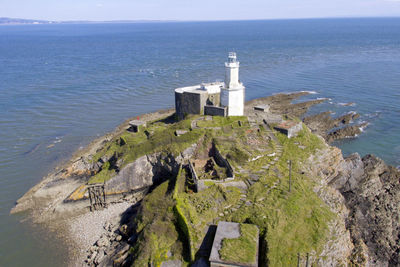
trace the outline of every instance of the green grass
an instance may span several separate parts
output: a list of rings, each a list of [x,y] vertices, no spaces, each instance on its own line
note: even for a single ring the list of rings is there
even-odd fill
[[[109,170],[111,169],[104,168],[103,170],[91,177],[88,183],[91,184],[101,183],[105,183],[108,180],[115,175],[116,175],[116,172],[113,170]]]
[[[205,186],[209,187],[216,184],[214,183],[216,182],[209,181],[205,181],[204,184]]]
[[[259,236],[258,235],[258,230],[257,226],[249,224],[240,224],[240,237],[232,239],[223,239],[221,249],[219,250],[220,258],[228,262],[237,263],[245,263],[250,264],[256,262],[258,250],[257,244]]]
[[[222,127],[229,126],[229,131],[222,129],[220,131],[212,130],[207,130],[202,128],[196,129],[191,129],[191,121],[199,117],[192,115],[187,119],[172,124],[168,124],[158,121],[148,123],[148,126],[138,133],[134,133],[126,131],[112,140],[100,151],[94,155],[92,161],[96,162],[102,158],[110,158],[114,155],[118,155],[118,159],[122,159],[122,168],[142,156],[159,152],[163,152],[177,155],[206,135],[208,139],[218,136],[230,136],[233,128],[237,132],[243,131],[248,128],[248,123],[246,117],[215,117],[210,121],[198,121],[198,124],[205,124],[200,127]],[[108,168],[102,168],[100,172],[89,179],[89,183],[97,183],[109,180],[116,173]],[[188,133],[178,137],[174,135],[177,129],[183,129],[188,130]],[[239,159],[240,156],[239,152],[231,152]],[[242,121],[243,127],[238,126],[238,120]],[[145,131],[150,134],[146,135]]]
[[[175,225],[175,218],[173,210],[174,202],[172,195],[168,193],[169,181],[160,185],[151,193],[146,196],[142,202],[138,215],[133,222],[136,226],[136,231],[139,237],[131,251],[133,262],[132,266],[160,266],[163,261],[174,259],[179,259],[186,263],[188,260],[184,256],[185,247],[181,240],[180,235]],[[169,251],[172,255],[169,259],[167,256]]]
[[[275,151],[277,144],[268,140],[266,131],[254,132],[246,123],[241,127],[235,125],[238,119],[214,117],[213,121],[203,121],[212,127],[222,126],[220,130],[196,129],[178,138],[173,135],[174,130],[190,126],[190,120],[194,118],[190,115],[189,119],[176,124],[168,125],[160,123],[149,124],[148,130],[153,132],[149,139],[142,133],[137,134],[123,133],[124,145],[119,145],[117,140],[101,153],[121,153],[125,165],[141,155],[158,151],[169,153],[177,153],[193,143],[199,143],[199,154],[206,152],[211,142],[215,143],[223,156],[227,156],[231,164],[246,171],[235,176],[245,180],[250,174],[259,176],[260,180],[249,188],[247,198],[251,205],[244,204],[231,213],[227,211],[238,204],[243,193],[236,187],[223,188],[217,184],[207,183],[208,188],[199,193],[185,192],[185,171],[181,170],[175,179],[173,191],[167,193],[167,184],[160,185],[143,200],[140,211],[135,221],[140,238],[133,252],[138,267],[151,263],[159,263],[164,259],[167,251],[173,251],[174,257],[180,256],[186,263],[191,260],[202,242],[208,226],[221,220],[254,224],[259,227],[261,238],[268,248],[260,257],[265,259],[270,266],[294,266],[297,262],[297,253],[320,252],[326,241],[328,230],[328,223],[335,216],[313,190],[319,177],[308,177],[301,174],[311,155],[324,146],[323,142],[305,127],[296,137],[289,139],[283,134],[275,133],[279,143],[283,146],[283,152],[278,162],[267,170],[262,167],[270,163],[273,157],[265,156]],[[288,160],[292,160],[292,191],[288,193]],[[112,174],[113,170],[108,167],[94,177],[99,180]],[[227,242],[226,247],[236,248],[241,240]],[[245,252],[244,255],[233,255],[244,259],[249,253]],[[248,160],[262,154],[260,159],[253,161]],[[226,249],[225,255],[229,258],[231,249]],[[186,252],[190,247],[190,253]]]
[[[241,121],[243,125],[244,124],[248,124],[247,121],[247,117],[241,116],[224,117],[220,116],[216,116],[212,117],[212,120],[201,120],[197,121],[197,126],[200,127],[219,127],[230,126],[234,128],[239,127],[238,125],[238,121]]]
[[[93,158],[93,163],[106,156],[109,158],[113,155],[118,155],[122,162],[120,169],[142,156],[159,152],[163,152],[176,155],[195,143],[205,134],[205,130],[201,129],[196,129],[185,134],[179,137],[175,136],[175,130],[180,129],[190,130],[190,120],[186,120],[171,124],[165,124],[161,122],[157,122],[149,123],[147,128],[144,129],[150,133],[149,138],[144,132],[134,133],[126,131],[109,142],[109,144],[103,149],[95,154]],[[116,173],[108,169],[103,167],[99,173],[89,179],[89,183],[95,183],[109,180]],[[120,139],[124,140],[122,146]]]
[[[289,139],[282,134],[276,133],[277,138],[283,146],[283,155],[274,167],[264,172],[260,182],[253,185],[248,192],[248,198],[254,205],[243,207],[227,219],[238,222],[248,222],[258,225],[263,234],[269,250],[264,256],[271,266],[294,266],[297,262],[297,253],[305,253],[313,251],[320,252],[326,240],[328,229],[328,223],[334,216],[327,206],[317,195],[313,190],[315,183],[313,178],[301,175],[302,167],[307,161],[310,155],[324,145],[319,138],[313,135],[305,128],[297,137]],[[292,159],[292,192],[288,192],[288,159]],[[303,144],[304,150],[298,147]],[[271,189],[274,184],[275,188]]]

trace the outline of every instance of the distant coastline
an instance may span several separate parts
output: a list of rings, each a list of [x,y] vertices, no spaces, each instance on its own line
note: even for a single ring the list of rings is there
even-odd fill
[[[151,19],[125,20],[70,20],[62,21],[27,19],[18,18],[0,17],[0,25],[25,25],[56,24],[107,24],[130,23],[158,23],[162,22],[166,23],[171,22],[210,22],[243,21],[274,21],[309,20],[329,20],[352,19],[358,20],[361,19],[396,19],[400,18],[395,16],[391,16],[351,17],[315,17],[293,18],[274,18],[270,19],[266,18],[255,19],[223,20],[172,20],[153,20]]]
[[[23,19],[15,18],[11,18],[4,17],[0,18],[0,25],[9,25],[28,24],[51,24],[58,23],[60,22],[41,20]]]
[[[170,20],[124,20],[102,21],[52,21],[44,20],[24,19],[16,18],[0,17],[0,25],[29,25],[50,24],[87,24],[108,23],[144,23],[165,22],[174,22],[176,21]]]

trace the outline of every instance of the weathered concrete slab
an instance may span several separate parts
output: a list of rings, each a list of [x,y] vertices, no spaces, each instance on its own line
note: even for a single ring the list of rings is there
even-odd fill
[[[218,223],[218,225],[210,257],[210,263],[211,261],[218,262],[223,262],[220,258],[219,251],[221,248],[222,244],[222,240],[226,238],[230,238],[231,239],[240,237],[240,226],[238,223],[226,222],[222,221]]]
[[[182,266],[182,262],[179,260],[169,260],[171,261],[166,261],[161,263],[161,267],[178,267]]]

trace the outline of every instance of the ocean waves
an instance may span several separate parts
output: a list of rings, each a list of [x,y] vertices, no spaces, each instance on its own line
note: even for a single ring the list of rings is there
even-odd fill
[[[310,109],[311,113],[329,110],[339,115],[353,110],[361,114],[360,120],[371,123],[358,138],[338,142],[346,155],[357,151],[361,154],[374,153],[394,165],[400,165],[400,155],[398,147],[400,140],[400,118],[399,113],[400,55],[398,51],[400,19],[380,20],[363,20],[356,22],[365,26],[362,33],[350,20],[342,19],[334,22],[318,20],[301,23],[294,21],[256,21],[205,23],[100,24],[86,25],[38,25],[34,27],[16,26],[13,31],[6,27],[0,28],[0,111],[2,115],[0,119],[0,212],[9,209],[17,198],[59,162],[68,158],[74,150],[86,145],[94,138],[111,130],[126,119],[145,113],[174,106],[174,88],[224,79],[224,62],[227,52],[235,49],[241,62],[240,77],[245,86],[247,100],[281,92],[309,91],[318,94],[305,97],[305,99],[326,98],[332,99]],[[24,257],[31,259],[38,255],[34,241],[26,245]],[[0,251],[10,254],[14,253],[11,249],[22,245],[10,240],[8,244],[0,243]],[[15,233],[15,241],[25,238],[11,225],[5,225],[6,231]],[[19,255],[15,254],[12,262],[17,264]],[[47,262],[57,262],[59,256],[55,256]],[[0,265],[5,265],[0,258]]]

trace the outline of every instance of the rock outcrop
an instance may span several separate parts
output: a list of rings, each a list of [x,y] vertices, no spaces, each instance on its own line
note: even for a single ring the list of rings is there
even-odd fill
[[[116,175],[106,182],[106,192],[109,194],[115,194],[132,191],[152,186],[153,184],[157,184],[168,178],[176,175],[179,169],[179,165],[183,163],[185,159],[191,157],[195,150],[196,144],[194,144],[183,151],[182,154],[175,156],[171,154],[157,153],[150,155],[146,155],[139,158],[133,162],[126,165]]]
[[[327,240],[322,250],[312,261],[322,266],[400,266],[400,170],[386,165],[380,158],[370,155],[361,158],[357,153],[343,158],[341,150],[324,143],[324,146],[309,158],[308,163],[301,167],[308,177],[313,177],[313,189],[317,194],[337,216],[329,222]],[[89,178],[100,171],[107,161],[116,170],[115,175],[105,182],[105,187],[108,194],[121,195],[117,201],[133,204],[140,203],[142,196],[130,200],[125,196],[130,192],[150,187],[176,175],[181,164],[195,153],[197,145],[194,144],[176,155],[166,152],[153,152],[137,158],[132,162],[124,164],[116,154],[101,158],[95,162],[91,158],[108,144],[124,129],[125,125],[112,134],[100,138],[66,165],[52,173],[20,199],[12,212],[31,210],[35,222],[51,224],[55,219],[62,220],[88,211],[88,204],[81,202],[67,203],[63,202],[74,189],[87,183]],[[104,231],[86,253],[86,264],[91,266],[130,265],[129,250],[136,238],[132,231],[134,225],[121,221],[114,225],[104,224]],[[320,114],[304,118],[304,122],[313,132],[322,136],[328,143],[337,139],[359,134],[366,124],[350,125],[352,121],[358,118],[359,114],[349,113],[333,119],[329,111]],[[288,95],[282,94],[251,101],[246,108],[251,109],[252,104],[269,103],[272,111],[289,116],[301,116],[313,105],[323,102],[323,99],[294,104],[290,103],[295,99],[307,93],[301,93]],[[133,213],[124,216],[132,223]]]
[[[325,137],[328,143],[330,143],[336,140],[353,137],[356,137],[360,135],[365,127],[368,126],[368,123],[360,123],[362,124],[348,126],[329,132]]]
[[[342,182],[347,181],[344,185],[339,188],[346,200],[346,204],[350,211],[347,221],[347,226],[351,233],[353,243],[359,246],[357,251],[361,251],[364,243],[368,250],[368,258],[357,255],[352,260],[356,263],[364,263],[368,266],[400,266],[400,171],[393,167],[387,165],[380,159],[372,155],[367,155],[361,159],[353,155],[348,159],[355,168],[351,170],[350,175],[347,180],[342,178]]]
[[[311,177],[315,177],[315,186],[314,190],[318,195],[330,208],[333,213],[337,215],[329,224],[329,236],[320,258],[318,262],[319,266],[347,266],[347,260],[351,255],[354,247],[351,238],[350,232],[346,226],[346,222],[349,212],[348,208],[346,206],[345,200],[341,193],[330,185],[329,183],[333,176],[337,175],[337,171],[342,168],[345,163],[340,149],[326,145],[325,147],[310,157],[308,166],[304,166],[304,172]]]
[[[285,116],[304,117],[303,122],[310,128],[312,132],[321,136],[329,143],[339,139],[358,136],[369,123],[364,123],[354,124],[354,121],[361,116],[355,112],[349,112],[343,115],[334,118],[331,111],[326,111],[310,116],[305,116],[308,110],[313,106],[324,102],[328,99],[322,98],[295,103],[291,103],[295,100],[301,97],[309,94],[309,92],[296,92],[298,93],[286,94],[278,94],[263,98],[252,100],[246,103],[246,112],[247,114],[251,113],[254,106],[268,104],[272,113],[264,114],[271,119],[268,120],[272,121],[273,115]],[[274,118],[279,123],[283,118],[278,119]]]
[[[330,143],[336,140],[351,137],[355,137],[359,135],[362,131],[369,123],[362,123],[354,125],[349,124],[361,116],[358,113],[352,112],[347,113],[339,117],[333,118],[330,111],[326,111],[315,115],[304,117],[303,121],[312,131],[312,132],[324,137],[327,142]]]
[[[341,216],[350,235],[353,246],[348,262],[357,266],[400,266],[400,171],[394,167],[386,165],[382,160],[372,155],[368,155],[362,158],[356,153],[351,155],[344,159],[339,149],[332,147],[322,151],[311,159],[315,165],[313,172],[319,172],[324,183],[328,183],[335,191],[343,194],[334,203],[336,208],[341,207],[342,211],[338,212]],[[328,197],[336,194],[321,194],[324,200]],[[328,199],[327,203],[332,202]]]

